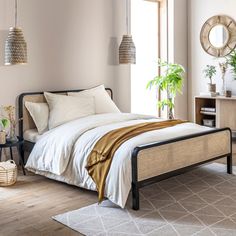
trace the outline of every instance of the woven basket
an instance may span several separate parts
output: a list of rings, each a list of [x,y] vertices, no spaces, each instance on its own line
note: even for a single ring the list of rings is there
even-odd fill
[[[11,160],[4,162],[0,162],[0,186],[8,186],[12,185],[16,182],[17,178],[17,167],[14,161],[12,160]]]

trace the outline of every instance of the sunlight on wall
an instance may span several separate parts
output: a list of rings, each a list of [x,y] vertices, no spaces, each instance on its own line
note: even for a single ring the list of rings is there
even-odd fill
[[[149,2],[141,0],[131,1],[131,29],[134,41],[136,48],[136,65],[132,65],[131,70],[131,112],[133,113],[146,114],[157,115],[156,97],[156,93],[154,89],[150,90],[146,89],[146,85],[148,81],[154,78],[157,74],[158,48],[158,9],[157,3],[153,2]]]

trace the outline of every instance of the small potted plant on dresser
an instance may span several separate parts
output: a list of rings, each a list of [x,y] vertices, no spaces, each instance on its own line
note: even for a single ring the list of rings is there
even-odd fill
[[[7,129],[10,123],[9,120],[5,118],[1,118],[0,121],[0,144],[5,144],[6,142],[6,134],[7,136],[6,131],[6,127]]]
[[[216,74],[216,67],[212,65],[207,65],[205,69],[203,71],[204,77],[210,80],[210,83],[208,83],[208,91],[211,93],[216,93],[216,84],[213,84],[213,76],[217,75]]]

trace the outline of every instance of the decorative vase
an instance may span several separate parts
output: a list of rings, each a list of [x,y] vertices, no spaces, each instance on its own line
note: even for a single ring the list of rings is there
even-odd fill
[[[13,142],[16,141],[17,141],[16,131],[15,126],[11,124],[10,126],[10,130],[8,140]]]
[[[208,91],[211,93],[215,93],[216,91],[216,84],[214,84],[208,83]]]
[[[173,108],[168,107],[167,109],[168,115],[168,119],[173,120],[171,119],[175,119],[174,118]],[[171,97],[169,92],[167,93],[168,99],[170,102],[171,104],[173,99],[171,98],[173,97]]]
[[[224,96],[226,95],[226,87],[225,76],[228,66],[229,65],[225,62],[223,63],[219,63],[220,69],[221,69],[222,77],[222,82],[221,95]]]
[[[169,120],[173,120],[174,118],[173,109],[168,108],[168,118]]]
[[[226,87],[225,78],[223,74],[222,76],[222,82],[221,95],[224,96],[226,95]]]
[[[4,131],[0,131],[0,144],[5,144],[6,142],[6,133]]]
[[[173,107],[171,107],[167,106],[167,115],[168,119],[172,120],[173,119],[174,119]],[[170,92],[169,87],[167,90],[167,99],[168,99],[170,104],[174,103],[173,102],[173,99]]]

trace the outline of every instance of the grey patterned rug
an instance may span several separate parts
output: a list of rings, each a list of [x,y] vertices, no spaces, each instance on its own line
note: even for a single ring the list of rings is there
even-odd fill
[[[108,236],[138,236],[142,235],[157,236],[188,236],[192,235],[197,236],[236,236],[236,176],[226,174],[226,165],[213,163],[196,169],[192,171],[172,178],[144,188],[141,191],[141,208],[138,212],[131,209],[131,201],[128,200],[126,209],[121,209],[106,201],[101,205],[94,204],[83,208],[52,217],[57,221],[85,235]]]

